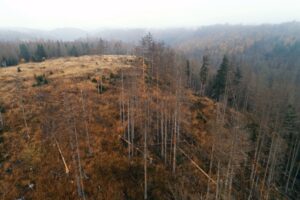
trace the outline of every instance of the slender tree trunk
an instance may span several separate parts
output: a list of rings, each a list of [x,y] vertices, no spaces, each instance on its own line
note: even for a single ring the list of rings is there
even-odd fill
[[[128,121],[127,128],[127,140],[130,141],[131,141],[130,133],[131,135],[130,128],[130,119],[131,121],[130,114],[130,101],[128,98],[128,104],[127,108],[128,106],[127,112],[128,110],[127,117],[127,123]],[[130,160],[131,150],[131,146],[132,145],[128,144],[128,156]]]
[[[298,166],[296,172],[294,176],[293,183],[292,182],[291,190],[293,190],[295,183],[297,179],[298,174],[300,169],[300,163],[299,161]]]
[[[131,148],[132,146],[131,151],[131,155],[134,156],[134,146],[135,130],[135,120],[134,116],[135,118],[134,109],[134,103],[132,108],[131,112],[132,110],[131,119]]]
[[[177,135],[177,110],[175,111],[174,122],[174,132],[173,139],[174,143],[173,146],[173,166],[172,171],[173,169],[173,174],[175,174],[176,170],[176,151],[177,139],[176,141]]]
[[[289,172],[288,177],[286,183],[285,190],[286,194],[288,191],[290,179],[293,171],[294,167],[297,157],[299,150],[300,142],[295,141],[297,142],[297,143],[294,148],[293,153],[292,159]]]
[[[76,147],[77,157],[78,165],[79,169],[80,181],[82,192],[82,194],[81,194],[84,200],[85,200],[84,184],[83,183],[83,172],[81,163],[81,159],[80,154],[78,141],[77,130],[75,126],[74,130],[75,138]]]
[[[163,159],[164,153],[164,112],[161,112],[161,155]]]
[[[124,129],[125,115],[125,108],[124,103],[125,105],[124,100],[124,82],[123,71],[122,69],[121,76],[122,87],[121,92],[121,111],[122,115],[121,113],[122,122],[122,126]]]
[[[144,136],[144,200],[146,200],[148,198],[147,195],[147,153],[148,155],[147,146],[147,134],[148,122],[149,118],[148,117],[145,121]],[[147,113],[149,114],[148,111]]]
[[[268,172],[269,168],[269,164],[270,164],[273,151],[274,142],[275,138],[274,139],[275,135],[274,133],[273,133],[271,141],[271,144],[268,157],[267,163],[265,167],[265,172],[262,180],[261,189],[261,195],[263,194],[264,186],[266,177],[267,177]]]
[[[92,152],[91,146],[90,143],[90,139],[88,126],[87,119],[87,114],[85,106],[85,101],[83,96],[83,92],[81,89],[81,96],[82,108],[84,120],[84,123],[86,135],[86,139],[88,147],[89,154],[93,153]]]
[[[209,176],[211,176],[211,173],[213,164],[213,160],[214,146],[214,142],[212,146],[210,161],[209,170]],[[210,199],[209,198],[210,188],[210,179],[208,179],[207,188],[206,196],[206,200]]]
[[[218,161],[217,170],[217,179],[216,192],[215,199],[218,200],[219,198],[219,194],[220,190],[219,192],[220,188],[220,161]]]
[[[167,163],[167,143],[168,129],[168,113],[166,116],[165,126],[164,137],[164,160],[166,166]]]

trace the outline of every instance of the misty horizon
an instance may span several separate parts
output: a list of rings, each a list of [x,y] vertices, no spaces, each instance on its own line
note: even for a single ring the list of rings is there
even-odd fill
[[[163,27],[148,27],[144,26],[136,27],[115,27],[103,26],[87,28],[74,26],[60,26],[49,28],[37,28],[22,26],[0,26],[0,31],[3,30],[20,31],[20,32],[28,30],[29,31],[42,31],[46,32],[58,30],[70,29],[79,30],[87,32],[91,32],[109,30],[125,30],[123,31],[130,30],[159,30],[157,31],[166,30],[172,30],[176,29],[189,30],[195,30],[203,28],[212,27],[222,26],[237,27],[246,27],[273,26],[294,23],[300,23],[300,20],[289,20],[291,21],[286,21],[275,23],[222,23],[217,23],[204,25],[192,26],[181,26],[167,27],[169,26]]]
[[[184,2],[180,1],[165,1],[161,2],[157,0],[152,1],[151,3],[131,0],[125,2],[116,0],[104,2],[91,0],[73,2],[68,0],[62,1],[57,0],[41,2],[36,0],[21,1],[17,0],[4,0],[0,2],[0,29],[7,29],[22,28],[43,30],[47,31],[62,28],[76,28],[91,31],[99,29],[137,29],[141,28],[154,29],[184,28],[191,29],[206,26],[219,24],[244,25],[278,24],[293,21],[300,21],[300,3],[295,0],[287,0],[283,5],[281,1],[274,1],[268,0],[260,1],[256,0],[249,2],[242,2],[235,0],[231,0],[224,2],[213,1],[207,2],[202,1],[188,0]]]

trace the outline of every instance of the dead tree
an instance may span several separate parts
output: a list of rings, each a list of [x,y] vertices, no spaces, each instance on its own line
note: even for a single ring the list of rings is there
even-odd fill
[[[147,142],[148,133],[149,124],[149,102],[145,101],[146,112],[148,117],[146,120],[145,118],[144,127],[144,199],[146,200],[148,197],[147,193],[148,187],[147,178],[147,169],[148,171],[147,162],[148,151]]]
[[[133,98],[133,105],[131,121],[131,142],[132,146],[131,144],[132,149],[131,152],[132,152],[132,156],[134,156],[134,147],[135,131],[135,114],[134,110],[135,102]]]
[[[66,162],[61,149],[59,144],[55,136],[54,135],[54,139],[59,152],[64,165],[66,174],[68,175],[70,171],[67,164],[66,163]]]
[[[160,117],[161,121],[160,125],[161,127],[161,131],[160,129],[161,133],[161,156],[163,159],[164,155],[164,119],[165,117],[163,109],[161,112],[161,119]],[[164,106],[163,101],[162,103],[162,107],[161,108],[165,107]]]
[[[77,129],[76,124],[76,120],[74,115],[74,111],[71,104],[65,94],[62,95],[64,95],[64,99],[63,103],[64,103],[66,123],[70,128],[71,126],[70,131],[69,138],[72,155],[73,164],[75,169],[75,177],[77,185],[77,189],[78,195],[84,199],[85,200],[86,199],[84,190],[83,177],[83,172],[82,168],[81,161],[79,146]]]
[[[300,146],[300,142],[299,140],[297,141],[296,139],[295,144],[293,150],[292,158],[288,173],[288,175],[285,187],[285,192],[287,192],[289,188],[290,181],[291,179],[292,173],[294,170],[294,169],[298,155]]]
[[[128,99],[127,110],[127,140],[130,141],[131,141],[131,135],[130,124],[131,126],[130,119],[131,121],[130,112],[130,99]],[[131,157],[131,144],[128,144],[128,156],[130,160]]]
[[[82,89],[80,92],[81,92],[81,96],[82,108],[83,113],[84,123],[86,135],[86,140],[88,147],[89,154],[93,153],[92,152],[92,150],[90,142],[90,138],[88,126],[87,119],[87,114],[85,101]]]
[[[209,171],[208,175],[211,176],[213,163],[214,148],[214,144],[213,143],[212,147],[210,160]],[[206,195],[206,199],[209,199],[210,187],[210,179],[208,179],[207,190]]]

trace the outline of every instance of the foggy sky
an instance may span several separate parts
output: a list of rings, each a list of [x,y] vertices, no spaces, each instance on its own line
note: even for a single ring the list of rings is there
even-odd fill
[[[170,1],[164,0],[86,0],[0,0],[0,27],[21,27],[43,29],[49,29],[67,27],[74,27],[88,29],[103,28],[159,28],[182,27],[197,27],[203,25],[231,23],[229,24],[248,24],[279,23],[289,21],[300,21],[300,0],[174,0]]]

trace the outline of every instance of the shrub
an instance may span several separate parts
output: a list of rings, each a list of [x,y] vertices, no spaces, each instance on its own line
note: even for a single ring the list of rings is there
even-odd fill
[[[37,86],[41,86],[47,84],[48,84],[48,80],[46,78],[44,74],[42,75],[35,76],[37,75],[34,76],[34,77],[36,81],[35,85],[34,83],[33,86],[33,87]]]
[[[98,92],[99,90],[99,94],[101,94],[108,90],[108,88],[104,85],[102,83],[102,88],[101,85],[100,84],[96,86],[97,90]]]
[[[93,83],[97,83],[98,82],[96,78],[94,78],[91,80]]]
[[[119,79],[120,77],[120,75],[112,73],[110,73],[110,79]],[[123,78],[124,78],[124,77],[123,76]]]
[[[5,113],[6,109],[5,111],[5,108],[1,102],[0,103],[0,111],[1,113]]]

